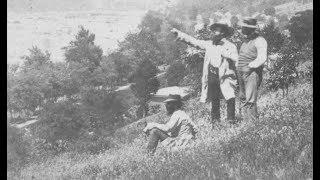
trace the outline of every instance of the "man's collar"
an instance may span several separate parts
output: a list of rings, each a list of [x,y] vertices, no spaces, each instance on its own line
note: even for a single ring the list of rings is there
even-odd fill
[[[260,36],[258,35],[260,34],[254,33],[251,34],[245,38],[245,42],[246,40],[247,42],[255,39]]]
[[[221,40],[221,41],[226,42],[227,42],[229,41],[225,38],[224,38],[222,39]]]
[[[223,45],[223,43],[227,42],[227,39],[226,38],[222,38],[221,40],[215,43],[212,42],[214,46],[215,45]],[[223,42],[222,44],[220,43]]]

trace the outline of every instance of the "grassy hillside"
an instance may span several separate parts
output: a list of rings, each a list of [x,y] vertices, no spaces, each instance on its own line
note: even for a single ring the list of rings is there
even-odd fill
[[[190,100],[186,105],[186,110],[199,127],[200,131],[195,142],[186,150],[167,151],[164,147],[160,146],[155,156],[151,157],[145,155],[145,150],[147,140],[137,127],[138,121],[117,131],[116,137],[121,137],[117,148],[109,150],[99,155],[79,154],[65,154],[40,164],[33,164],[23,169],[19,175],[8,174],[8,179],[29,179],[33,176],[37,179],[135,179],[255,179],[306,179],[312,177],[313,172],[312,149],[312,133],[313,127],[312,123],[313,93],[311,84],[300,84],[292,88],[288,97],[282,98],[282,92],[273,92],[263,95],[259,101],[260,119],[256,122],[243,121],[239,125],[232,127],[222,125],[212,130],[209,121],[209,106],[199,103],[197,99]],[[152,121],[165,121],[166,116],[163,112],[141,120]]]

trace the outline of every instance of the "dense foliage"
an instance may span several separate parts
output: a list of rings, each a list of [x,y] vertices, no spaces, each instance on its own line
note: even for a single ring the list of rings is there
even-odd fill
[[[271,54],[276,53],[280,50],[284,43],[285,39],[286,38],[284,34],[282,34],[278,27],[275,27],[275,23],[272,21],[271,23],[267,25],[263,30],[262,28],[261,34],[266,40],[268,43],[268,54]]]
[[[158,70],[152,63],[152,62],[148,60],[144,60],[139,64],[138,68],[132,75],[128,81],[134,83],[133,88],[133,90],[136,96],[139,100],[138,105],[139,103],[139,107],[136,113],[137,113],[137,117],[140,118],[147,116],[149,111],[148,102],[151,98],[151,94],[155,94],[157,91],[160,85],[159,81],[156,77]]]
[[[166,73],[167,85],[170,86],[178,86],[181,80],[184,78],[186,69],[185,65],[180,62],[175,62],[177,63],[172,64],[168,69]]]
[[[300,45],[303,45],[307,42],[313,39],[313,11],[311,10],[307,10],[305,11],[299,12],[295,14],[295,16],[290,19],[289,23],[288,28],[293,39],[294,40]]]
[[[95,178],[112,179],[116,178],[133,179],[150,179],[156,177],[160,179],[180,178],[201,179],[221,179],[225,178],[244,179],[292,179],[296,178],[305,179],[312,177],[313,171],[312,149],[313,145],[312,136],[312,86],[308,84],[303,84],[294,87],[293,95],[286,98],[277,97],[282,92],[269,93],[259,100],[259,108],[261,112],[259,122],[253,123],[248,122],[236,127],[218,127],[213,130],[207,119],[210,115],[210,107],[199,103],[196,99],[188,102],[187,110],[198,126],[202,129],[195,142],[187,149],[172,151],[167,151],[163,146],[159,147],[155,156],[146,156],[145,151],[147,140],[141,133],[141,129],[135,126],[131,126],[123,130],[122,136],[118,135],[117,139],[133,139],[127,143],[121,144],[120,148],[112,149],[98,155],[78,154],[74,155],[69,153],[58,156],[53,160],[40,164],[34,164],[25,168],[21,172],[20,178],[28,178],[32,176],[44,178],[49,178],[53,177],[86,179]],[[142,120],[153,121],[162,121],[163,116],[157,115]]]

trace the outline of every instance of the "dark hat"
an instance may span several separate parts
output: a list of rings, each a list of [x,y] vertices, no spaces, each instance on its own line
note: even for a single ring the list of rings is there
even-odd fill
[[[176,94],[172,95],[174,94],[170,94],[166,100],[165,99],[164,103],[176,101],[177,102],[181,102],[182,100],[180,95]]]
[[[233,29],[229,26],[227,21],[225,20],[221,20],[213,24],[209,27],[211,31],[213,31],[218,27],[220,27],[225,35],[228,36],[232,35],[233,31]]]
[[[253,18],[247,18],[249,19],[244,19],[241,23],[240,21],[238,25],[242,27],[254,28],[255,29],[259,28],[257,24],[257,19]]]

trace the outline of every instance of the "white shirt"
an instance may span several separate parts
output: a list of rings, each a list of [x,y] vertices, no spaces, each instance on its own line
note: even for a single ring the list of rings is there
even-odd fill
[[[236,61],[238,60],[238,56],[237,47],[232,43],[231,43],[225,39],[222,39],[223,45],[214,45],[211,40],[199,40],[182,32],[178,31],[178,38],[179,38],[192,44],[200,48],[205,50],[205,58],[208,58],[211,65],[215,67],[219,67],[221,64],[221,56],[232,59],[232,60]]]
[[[184,129],[184,128],[179,129],[178,127],[179,127],[184,120],[185,122],[186,120],[187,124],[191,124],[195,129],[195,124],[193,123],[191,119],[185,112],[181,110],[176,110],[171,116],[169,121],[164,125],[165,127],[166,128],[161,130],[163,130],[169,134],[170,136],[179,134],[184,132],[178,132],[180,129],[180,131]],[[145,133],[148,130],[158,126],[160,124],[151,122],[152,123],[148,123],[144,130]]]
[[[258,37],[257,39],[256,37],[254,44],[257,50],[257,57],[254,61],[254,63],[253,61],[254,66],[258,67],[262,65],[266,62],[267,58],[267,41],[262,37]]]

